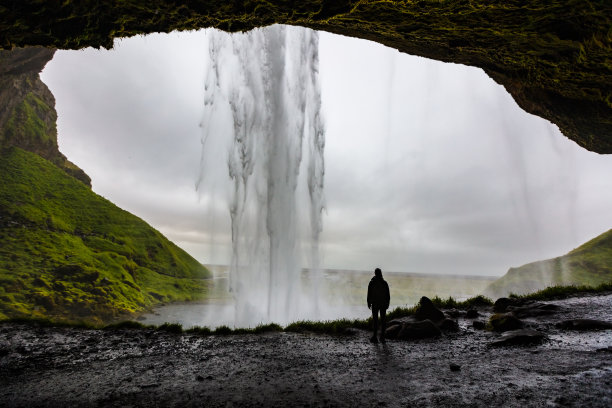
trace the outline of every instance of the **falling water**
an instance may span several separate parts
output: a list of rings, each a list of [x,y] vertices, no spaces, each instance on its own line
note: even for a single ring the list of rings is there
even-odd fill
[[[318,241],[322,226],[324,158],[324,129],[321,117],[321,97],[318,73],[318,33],[308,29],[276,25],[233,35],[218,31],[211,31],[209,46],[210,62],[205,85],[205,99],[203,149],[203,163],[214,162],[221,156],[225,157],[231,188],[229,206],[231,221],[232,255],[230,270],[230,286],[236,305],[235,325],[246,326],[270,321],[282,323],[305,317],[318,318],[317,278],[307,292],[301,286],[301,270],[304,262],[316,273],[319,269]]]

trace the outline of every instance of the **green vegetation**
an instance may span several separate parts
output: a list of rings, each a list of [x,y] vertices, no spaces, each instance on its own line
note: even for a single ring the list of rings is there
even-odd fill
[[[5,127],[0,134],[0,140],[20,138],[30,140],[41,145],[57,145],[56,136],[55,123],[49,124],[45,123],[41,118],[46,116],[51,109],[47,104],[31,92],[26,95],[21,104],[15,107],[8,120]]]
[[[46,317],[59,320],[81,320],[93,323],[108,322],[163,302],[195,300],[205,298],[209,285],[207,269],[143,221],[92,192],[89,188],[43,158],[17,148],[11,148],[0,152],[0,243],[0,320],[12,317]]]
[[[608,81],[612,73],[612,3],[608,0],[551,0],[547,1],[485,0],[435,0],[401,1],[361,0],[246,1],[196,0],[188,2],[153,0],[148,1],[92,0],[74,1],[22,0],[0,8],[0,45],[6,49],[31,45],[38,45],[75,50],[87,46],[112,48],[114,39],[155,32],[169,32],[214,27],[229,31],[241,31],[277,23],[303,26],[378,42],[406,53],[435,59],[480,67],[508,90],[523,109],[556,123],[564,134],[586,148],[602,153],[612,153],[612,93]]]
[[[542,300],[564,299],[571,296],[607,292],[612,292],[612,281],[605,283],[603,283],[597,286],[577,286],[573,285],[565,286],[560,285],[548,287],[542,290],[533,293],[521,295],[510,294],[510,297],[532,300]]]
[[[612,281],[612,230],[609,230],[565,255],[552,259],[530,263],[518,268],[512,268],[502,277],[491,284],[484,293],[493,296],[504,296],[510,293],[523,294],[553,286],[562,285],[574,285],[594,287]]]
[[[346,335],[351,333],[350,329],[370,330],[372,319],[341,319],[321,322],[313,321],[300,321],[292,323],[284,328],[277,324],[272,323],[258,326],[254,328],[237,328],[233,329],[227,326],[221,326],[213,330],[207,327],[197,326],[184,330],[180,324],[172,323],[166,323],[160,326],[146,325],[133,321],[123,321],[103,326],[83,321],[74,321],[56,320],[45,318],[27,318],[23,317],[7,319],[0,323],[14,323],[27,324],[45,327],[69,327],[83,329],[120,330],[125,329],[144,330],[159,330],[176,334],[188,334],[205,336],[212,335],[230,335],[257,334],[275,332],[310,333],[336,335]],[[512,295],[523,299],[544,300],[562,299],[572,296],[612,292],[612,281],[595,287],[561,286],[552,287],[530,294],[520,296]],[[438,307],[444,309],[452,308],[467,309],[478,306],[493,306],[493,301],[483,296],[478,296],[459,302],[450,297],[446,299],[435,298],[431,301]],[[398,307],[387,313],[387,320],[414,315],[418,305],[408,308]],[[500,314],[494,314],[494,320],[504,316]]]
[[[357,319],[353,320],[345,319],[341,319],[337,320],[327,321],[322,322],[308,321],[300,321],[292,323],[285,328],[285,331],[290,332],[302,333],[307,332],[325,334],[339,335],[347,333],[347,330],[353,328],[366,329],[370,327],[371,319],[367,320],[363,320]]]

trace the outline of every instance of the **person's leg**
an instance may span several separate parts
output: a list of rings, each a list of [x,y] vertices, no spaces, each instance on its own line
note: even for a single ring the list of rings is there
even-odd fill
[[[381,326],[381,333],[380,337],[383,342],[385,341],[386,321],[386,309],[382,309],[380,310]]]
[[[371,339],[373,341],[377,341],[378,323],[378,316],[379,310],[376,306],[372,305],[372,309],[373,327],[373,335]]]

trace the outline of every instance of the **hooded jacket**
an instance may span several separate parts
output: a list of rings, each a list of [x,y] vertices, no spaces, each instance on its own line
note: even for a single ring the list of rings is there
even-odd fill
[[[379,309],[388,309],[390,301],[390,296],[389,287],[386,281],[380,276],[374,276],[369,283],[368,288],[367,299],[368,307],[373,306]]]

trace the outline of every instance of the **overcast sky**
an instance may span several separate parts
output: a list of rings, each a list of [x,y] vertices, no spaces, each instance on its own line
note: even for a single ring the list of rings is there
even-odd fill
[[[586,151],[564,137],[553,124],[522,111],[505,91],[477,68],[439,62],[402,54],[372,42],[320,33],[320,74],[326,131],[326,209],[322,242],[323,265],[332,268],[370,270],[377,266],[389,271],[458,274],[502,275],[510,267],[563,254],[612,227],[612,156],[603,156]],[[41,75],[56,97],[60,150],[91,176],[94,191],[144,219],[205,264],[229,262],[229,213],[223,196],[210,205],[200,202],[195,187],[200,167],[204,84],[208,56],[207,31],[188,33],[158,34],[117,41],[114,50],[58,51]]]

